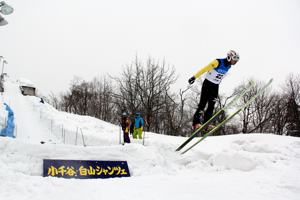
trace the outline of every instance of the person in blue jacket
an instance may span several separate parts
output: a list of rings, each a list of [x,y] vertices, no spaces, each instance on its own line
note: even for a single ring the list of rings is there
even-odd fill
[[[216,59],[200,70],[192,77],[188,80],[189,84],[193,84],[197,78],[198,78],[207,71],[206,77],[203,83],[201,93],[200,102],[196,111],[194,115],[193,122],[193,129],[200,128],[202,123],[204,123],[209,120],[212,116],[214,108],[215,103],[218,96],[219,85],[225,74],[228,72],[232,65],[234,65],[238,62],[240,57],[238,53],[232,50],[227,53],[227,58]],[[208,109],[205,110],[206,104]]]
[[[135,115],[134,119],[132,123],[133,138],[136,139],[142,139],[143,128],[145,123],[143,118],[142,117],[140,112],[136,112]]]

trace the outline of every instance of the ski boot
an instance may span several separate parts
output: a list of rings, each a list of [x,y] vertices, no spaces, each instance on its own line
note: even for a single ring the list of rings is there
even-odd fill
[[[201,121],[202,123],[204,119],[204,112],[202,111],[199,112],[196,112],[194,115],[192,128],[194,129],[192,130],[195,130],[201,127],[202,125]]]
[[[208,132],[214,129],[216,127],[214,125],[210,124],[209,124],[206,129],[207,133]]]
[[[193,124],[192,129],[195,130],[196,130],[202,126],[199,122],[198,124]]]

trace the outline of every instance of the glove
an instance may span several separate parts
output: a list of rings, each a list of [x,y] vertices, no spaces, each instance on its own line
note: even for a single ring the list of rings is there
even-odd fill
[[[196,78],[194,77],[195,76],[191,77],[188,81],[190,85],[194,83]]]

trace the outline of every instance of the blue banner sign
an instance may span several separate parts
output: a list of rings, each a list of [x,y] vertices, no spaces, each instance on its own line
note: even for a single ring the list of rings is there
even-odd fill
[[[43,159],[43,176],[46,177],[48,176],[53,177],[73,178],[82,179],[107,178],[124,177],[130,177],[128,166],[126,161],[101,161],[79,160],[57,160]]]

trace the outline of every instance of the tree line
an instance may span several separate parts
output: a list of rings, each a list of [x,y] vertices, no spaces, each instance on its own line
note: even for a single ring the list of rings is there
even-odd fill
[[[81,115],[88,115],[115,124],[119,124],[120,116],[123,111],[133,114],[136,112],[141,112],[146,122],[145,130],[157,133],[171,135],[179,135],[186,136],[191,133],[191,125],[192,117],[199,102],[201,83],[198,83],[189,90],[181,90],[177,93],[171,91],[170,87],[174,84],[177,78],[174,67],[167,65],[165,61],[161,62],[149,57],[144,63],[137,56],[132,63],[125,66],[120,77],[103,76],[95,78],[91,81],[87,81],[77,77],[72,80],[69,90],[62,93],[58,96],[51,94],[47,99],[55,108],[63,111]],[[246,108],[232,121],[226,124],[218,131],[213,135],[218,135],[244,133],[272,133],[281,135],[285,134],[300,137],[300,75],[291,74],[286,78],[286,82],[279,88],[275,90],[270,89],[261,94],[253,103]],[[264,83],[258,80],[249,80],[237,86],[229,96],[219,95],[216,106],[215,112],[224,107],[228,101],[229,101],[251,82],[255,82],[255,86],[237,102],[237,106],[244,103],[257,93],[259,89]],[[214,123],[218,123],[227,117],[230,111],[223,113],[216,119]]]

